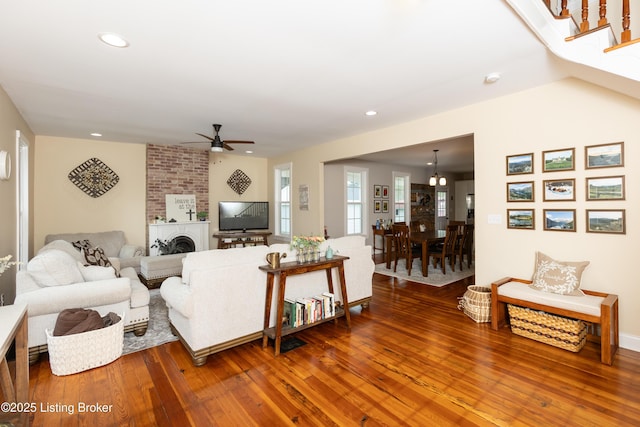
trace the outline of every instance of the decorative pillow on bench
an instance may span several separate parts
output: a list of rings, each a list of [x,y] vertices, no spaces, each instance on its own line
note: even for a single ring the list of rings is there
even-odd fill
[[[577,296],[584,295],[580,288],[581,277],[584,270],[589,264],[589,261],[575,262],[557,261],[540,252],[536,252],[536,262],[531,287],[537,290],[564,295],[572,295]]]

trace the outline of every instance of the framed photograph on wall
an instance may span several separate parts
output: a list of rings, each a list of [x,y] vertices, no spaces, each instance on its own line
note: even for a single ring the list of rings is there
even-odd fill
[[[544,230],[555,231],[563,231],[576,232],[576,224],[575,219],[576,209],[559,209],[555,210],[551,209],[544,209]]]
[[[507,175],[529,174],[533,173],[534,169],[533,160],[533,153],[528,153],[526,154],[512,155],[506,157]]]
[[[387,185],[383,185],[382,188],[382,198],[387,199],[389,198],[389,186]]]
[[[507,202],[534,202],[534,181],[527,181],[525,182],[519,182],[507,183]]]
[[[608,176],[606,177],[598,177],[586,178],[586,200],[625,200],[624,176]]]
[[[624,142],[618,142],[618,143],[594,145],[585,147],[585,168],[588,169],[598,168],[619,167],[624,166]]]
[[[389,202],[387,200],[383,200],[382,203],[382,212],[384,213],[388,213],[389,211]]]
[[[381,198],[382,196],[382,186],[380,185],[374,185],[374,198]]]
[[[625,213],[625,209],[608,209],[606,210],[586,210],[586,231],[594,233],[619,234],[626,234]]]
[[[507,228],[516,229],[535,229],[535,211],[532,209],[508,209],[507,212],[508,221]]]
[[[575,170],[575,148],[568,148],[570,149],[565,149],[549,151],[544,151],[542,154],[543,168],[543,172],[551,172],[560,171]]]
[[[374,203],[374,213],[381,213],[382,211],[382,201],[378,200],[375,200]]]
[[[575,179],[564,179],[560,180],[543,180],[543,201],[575,201]]]

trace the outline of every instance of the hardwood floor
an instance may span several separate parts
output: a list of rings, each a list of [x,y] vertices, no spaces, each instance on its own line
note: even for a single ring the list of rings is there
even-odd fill
[[[369,309],[352,308],[352,331],[347,331],[343,322],[321,325],[295,334],[308,344],[274,358],[272,348],[263,351],[259,340],[209,357],[207,365],[195,368],[179,341],[125,356],[104,367],[66,377],[52,376],[46,357],[30,369],[31,400],[38,408],[31,418],[33,426],[81,425],[184,426],[281,426],[285,425],[324,426],[443,426],[450,425],[473,426],[570,426],[640,425],[640,353],[620,349],[612,367],[600,364],[597,344],[589,343],[576,354],[511,334],[510,330],[491,331],[489,324],[476,324],[455,307],[469,282],[463,281],[439,288],[404,281],[375,274],[373,281],[373,298]],[[79,412],[79,403],[106,405],[106,413]]]

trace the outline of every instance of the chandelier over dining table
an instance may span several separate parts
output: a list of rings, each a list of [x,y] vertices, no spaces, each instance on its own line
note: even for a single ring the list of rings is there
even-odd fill
[[[439,176],[437,170],[438,161],[437,156],[438,149],[434,149],[434,161],[433,163],[435,167],[434,168],[434,174],[430,177],[429,181],[429,185],[432,186],[437,186],[435,185],[444,186],[448,183],[447,182],[446,177],[442,176]]]

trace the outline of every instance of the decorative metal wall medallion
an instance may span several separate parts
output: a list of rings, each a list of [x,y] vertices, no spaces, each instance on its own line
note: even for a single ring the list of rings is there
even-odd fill
[[[94,198],[100,197],[110,190],[118,183],[119,179],[118,175],[102,161],[96,158],[91,158],[78,166],[69,173],[68,177],[71,182],[88,195]]]
[[[230,176],[227,181],[227,184],[239,195],[243,194],[250,185],[252,181],[244,172],[237,168]]]

